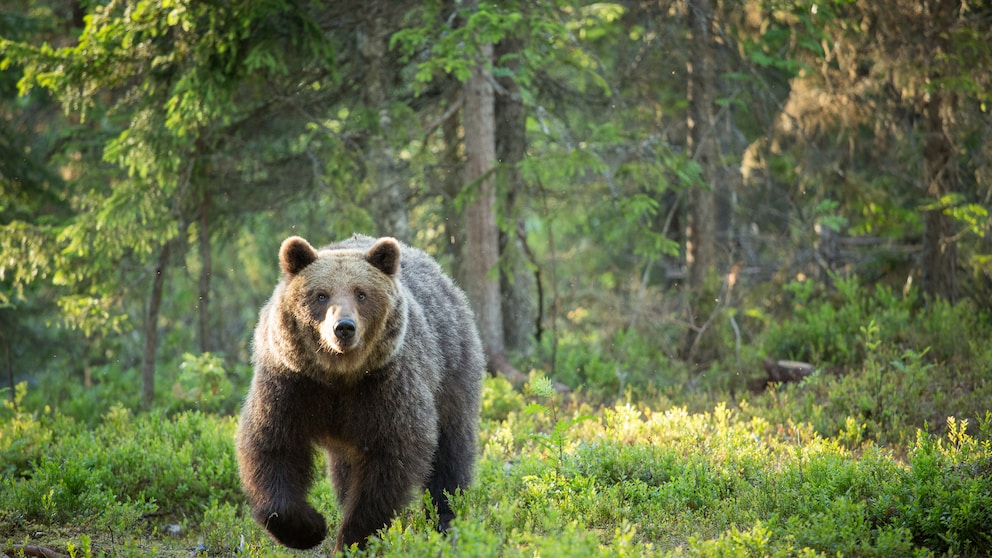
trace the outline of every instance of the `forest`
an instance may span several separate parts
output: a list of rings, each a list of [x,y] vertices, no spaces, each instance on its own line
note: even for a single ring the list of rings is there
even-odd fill
[[[291,234],[320,246],[359,234],[394,237],[431,254],[467,293],[488,359],[476,484],[456,497],[456,535],[438,536],[418,501],[357,556],[986,556],[992,550],[992,2],[959,0],[370,1],[0,0],[0,550],[1,556],[285,556],[252,521],[239,487],[232,443],[237,416],[252,376],[251,341],[259,311],[279,279],[279,246]],[[332,525],[341,517],[326,479],[310,495]]]

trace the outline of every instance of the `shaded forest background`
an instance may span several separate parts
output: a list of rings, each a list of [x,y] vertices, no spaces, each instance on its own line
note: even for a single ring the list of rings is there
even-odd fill
[[[6,387],[27,380],[54,406],[105,406],[107,393],[133,404],[203,404],[211,394],[222,408],[235,409],[250,375],[250,338],[257,312],[278,279],[277,250],[284,237],[298,233],[318,246],[356,232],[397,237],[434,254],[470,294],[493,370],[516,380],[534,368],[594,399],[712,392],[733,395],[784,379],[777,360],[805,361],[826,374],[857,372],[879,384],[865,403],[850,389],[851,406],[883,432],[896,418],[883,408],[910,396],[934,401],[919,419],[944,424],[940,400],[976,410],[986,404],[992,291],[988,209],[992,199],[992,3],[945,0],[552,2],[352,2],[4,1],[0,18],[0,356]],[[882,372],[890,358],[926,382],[947,384],[917,393]]]

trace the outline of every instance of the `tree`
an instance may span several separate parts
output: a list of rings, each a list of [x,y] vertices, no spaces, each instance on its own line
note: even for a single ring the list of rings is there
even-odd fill
[[[947,199],[961,191],[954,142],[954,118],[950,116],[956,95],[953,89],[941,85],[929,91],[923,102],[920,126],[923,140],[922,181],[925,196],[931,201],[924,209],[924,236],[921,262],[923,291],[932,297],[940,297],[952,302],[957,301],[959,293],[958,281],[957,228],[951,216],[947,214]],[[931,52],[923,56],[923,78],[925,82],[940,83],[951,73],[958,73],[961,68],[953,68],[934,60],[934,52],[938,60],[948,55],[952,65],[959,61],[950,40],[958,24],[963,4],[960,0],[934,0],[923,3],[923,10],[919,15]]]
[[[537,267],[527,242],[524,218],[526,214],[527,194],[526,187],[518,167],[525,158],[527,148],[526,127],[526,113],[521,90],[515,76],[519,75],[522,65],[520,57],[524,49],[523,39],[512,33],[495,45],[494,63],[508,74],[496,79],[499,89],[494,98],[495,152],[498,163],[497,188],[501,195],[503,216],[499,234],[500,272],[500,283],[504,338],[507,351],[517,355],[525,355],[531,352],[534,340],[541,336],[540,308],[543,301],[539,295],[535,301],[535,290],[540,293],[541,286],[535,278],[534,271]]]
[[[990,128],[984,115],[992,90],[988,73],[975,71],[992,63],[992,50],[987,39],[989,7],[952,0],[903,1],[887,0],[878,2],[824,3],[806,24],[821,34],[813,38],[826,49],[797,48],[794,58],[808,63],[805,77],[793,85],[788,124],[810,149],[802,154],[804,176],[816,176],[817,190],[833,195],[856,231],[877,231],[905,238],[920,234],[921,254],[913,266],[927,296],[955,301],[960,297],[958,252],[970,229],[983,234],[987,211],[977,203],[985,196],[979,178],[984,157],[961,157],[963,146],[980,144]],[[848,149],[837,149],[837,143],[846,143]],[[804,45],[809,40],[800,38],[795,44]]]
[[[880,70],[891,73],[894,83],[879,75],[873,75],[877,87],[894,86],[890,91],[897,92],[893,109],[915,112],[913,131],[919,138],[919,176],[917,181],[922,198],[923,243],[920,264],[923,292],[933,298],[943,298],[952,302],[958,299],[958,226],[948,211],[963,192],[960,176],[961,164],[957,159],[955,143],[962,137],[963,127],[957,125],[953,115],[959,97],[972,95],[988,88],[975,78],[968,76],[976,55],[990,61],[988,48],[972,50],[966,39],[956,43],[952,38],[965,39],[985,26],[981,12],[967,14],[961,0],[928,0],[911,6],[899,0],[859,5],[858,15],[870,23],[874,31],[867,38],[872,63]]]
[[[19,95],[18,83],[23,69],[19,64],[0,64],[0,364],[13,399],[17,371],[42,369],[44,361],[69,362],[72,358],[71,352],[55,359],[43,349],[47,346],[71,346],[79,343],[79,339],[46,326],[58,309],[53,299],[54,288],[39,279],[51,277],[52,244],[57,230],[71,215],[62,177],[49,166],[49,158],[60,142],[57,131],[70,127],[55,104],[45,94]],[[66,23],[44,9],[29,13],[29,7],[17,2],[8,2],[0,19],[0,36],[23,41],[37,41],[64,33]]]
[[[494,98],[491,73],[493,45],[483,42],[478,47],[477,59],[464,86],[463,118],[465,151],[465,182],[474,188],[464,214],[465,248],[462,255],[464,286],[475,315],[490,369],[505,374],[514,372],[505,355],[501,298],[498,278],[499,232],[496,220],[496,192],[493,175],[496,158]]]
[[[412,241],[407,213],[406,174],[390,146],[392,139],[390,132],[395,129],[390,112],[389,102],[393,89],[394,71],[387,56],[387,43],[390,32],[387,25],[396,19],[390,11],[398,6],[386,3],[371,2],[362,15],[361,24],[357,30],[358,51],[363,63],[363,103],[368,114],[367,121],[368,135],[366,139],[364,163],[367,177],[372,185],[369,197],[373,219],[380,231],[406,242]]]
[[[687,99],[688,103],[686,148],[690,157],[699,164],[703,184],[689,189],[686,240],[686,255],[689,284],[692,289],[701,289],[706,275],[716,264],[716,158],[715,139],[716,131],[713,111],[716,83],[712,24],[714,12],[709,0],[691,0],[687,8],[687,25],[690,35],[687,69]]]
[[[791,1],[477,2],[178,2],[84,3],[53,0],[39,10],[23,0],[11,3],[14,13],[32,14],[24,25],[5,12],[0,21],[5,68],[0,80],[0,325],[7,340],[62,340],[79,353],[39,366],[30,351],[11,341],[11,369],[82,370],[111,360],[127,372],[145,370],[145,397],[154,392],[156,374],[188,348],[226,352],[229,363],[243,358],[258,305],[271,291],[273,245],[290,233],[329,239],[358,231],[403,237],[437,255],[471,294],[495,369],[524,354],[570,384],[614,382],[619,393],[633,370],[675,383],[672,354],[705,366],[726,356],[726,339],[756,339],[762,327],[716,292],[713,270],[740,263],[750,283],[772,278],[773,291],[797,276],[826,281],[840,273],[856,273],[869,282],[908,276],[932,298],[990,300],[975,288],[991,288],[988,205],[991,168],[989,7],[955,0]],[[234,293],[217,287],[242,278],[250,285]],[[748,188],[735,188],[738,165],[747,171]],[[548,333],[527,353],[535,330]],[[77,329],[45,330],[54,321]]]
[[[201,247],[209,251],[208,213],[211,187],[225,194],[212,171],[224,172],[224,165],[207,165],[210,160],[222,161],[244,137],[246,119],[258,123],[274,103],[258,87],[282,77],[302,90],[327,75],[306,66],[308,59],[327,60],[331,50],[307,12],[280,3],[238,11],[237,6],[177,5],[149,2],[131,6],[112,4],[94,7],[76,44],[57,48],[3,40],[7,64],[15,62],[24,66],[23,89],[44,88],[54,94],[67,114],[78,115],[82,126],[62,147],[89,172],[79,172],[73,183],[73,217],[55,233],[53,282],[67,290],[59,300],[67,322],[86,331],[111,331],[125,327],[126,313],[115,310],[136,280],[126,269],[151,278],[144,316],[142,363],[143,402],[150,406],[153,397],[159,317],[167,270],[177,255],[190,226],[200,220]],[[201,263],[206,274],[210,271],[208,251]]]
[[[491,371],[505,375],[515,382],[524,379],[507,358],[505,328],[509,327],[502,308],[512,281],[507,281],[501,258],[511,251],[508,243],[517,243],[515,226],[499,226],[514,218],[498,212],[507,211],[510,186],[500,191],[496,180],[514,175],[516,163],[522,159],[524,141],[512,146],[514,139],[522,140],[523,114],[519,106],[522,99],[507,92],[516,89],[518,74],[500,67],[500,78],[506,85],[501,88],[501,116],[513,121],[496,124],[494,44],[507,40],[524,20],[520,14],[495,6],[471,3],[460,7],[429,4],[424,11],[424,26],[404,30],[392,39],[409,58],[429,43],[432,56],[418,64],[417,77],[421,87],[432,85],[443,91],[451,77],[462,84],[458,95],[445,95],[446,107],[440,118],[444,142],[442,164],[447,170],[443,178],[441,192],[449,202],[465,203],[460,219],[446,212],[445,236],[458,244],[450,248],[458,263],[454,274],[465,289],[474,310]],[[458,137],[449,113],[460,108],[462,119],[463,172],[459,180],[452,171],[458,164]],[[497,136],[504,140],[499,146],[504,155],[515,149],[508,159],[502,159],[497,151]],[[444,8],[453,10],[450,16],[443,15]],[[501,60],[516,53],[501,53]],[[502,161],[503,169],[497,169],[497,160]],[[503,111],[517,110],[512,116]]]
[[[945,119],[945,108],[951,95],[943,92],[934,92],[925,102],[920,126],[923,138],[922,181],[925,196],[931,201],[923,210],[924,234],[921,261],[923,291],[931,297],[940,297],[952,302],[957,301],[959,290],[958,286],[957,227],[951,216],[947,214],[947,200],[960,191],[954,145],[951,139],[953,133]]]

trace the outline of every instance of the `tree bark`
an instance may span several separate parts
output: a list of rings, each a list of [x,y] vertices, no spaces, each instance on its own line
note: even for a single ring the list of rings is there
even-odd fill
[[[533,296],[536,280],[526,257],[528,250],[521,208],[526,199],[525,187],[516,165],[524,159],[526,148],[526,115],[518,86],[512,77],[502,77],[497,80],[503,91],[495,96],[494,104],[495,116],[495,153],[500,165],[500,178],[503,182],[505,221],[511,224],[508,230],[499,230],[500,274],[500,288],[502,296],[503,335],[507,352],[517,355],[529,355],[541,324],[535,322],[537,313]],[[518,54],[522,48],[521,41],[515,38],[506,38],[495,46],[496,63],[508,55]],[[512,72],[519,67],[519,59],[511,56],[502,64]]]
[[[9,390],[9,395],[12,402],[15,401],[16,386],[15,381],[12,361],[10,348],[10,344],[5,331],[0,328],[0,341],[2,341],[5,353],[5,366],[7,373]]]
[[[461,135],[461,123],[457,117],[449,117],[441,122],[441,127],[444,145],[440,158],[442,175],[440,181],[444,201],[442,208],[445,223],[446,251],[452,262],[461,262],[464,251],[464,230],[463,215],[458,212],[455,201],[461,193],[465,177]],[[460,285],[467,285],[463,274],[464,265],[453,265],[451,270],[456,282]],[[449,108],[464,98],[464,87],[451,87],[458,92],[448,97]]]
[[[145,343],[142,364],[142,402],[145,409],[150,408],[154,401],[155,367],[155,356],[157,351],[158,335],[158,321],[167,268],[170,257],[173,241],[168,241],[162,246],[154,270],[155,274],[150,295],[145,324]]]
[[[710,29],[713,12],[710,0],[691,0],[688,5],[688,26],[691,34],[689,58],[687,64],[687,94],[688,108],[687,131],[687,154],[700,165],[704,187],[694,187],[689,190],[688,197],[686,239],[686,258],[689,288],[693,290],[701,288],[707,272],[714,267],[716,256],[716,205],[714,187],[716,158],[713,108],[715,77],[713,47]]]
[[[521,374],[510,365],[506,357],[498,270],[499,242],[496,218],[496,193],[492,170],[496,159],[495,136],[494,94],[489,69],[493,54],[492,45],[483,45],[469,79],[464,84],[463,120],[465,153],[465,182],[474,186],[474,192],[464,214],[465,230],[465,248],[462,259],[464,286],[474,312],[490,370],[504,374],[512,381],[519,381]]]
[[[210,209],[210,199],[209,190],[205,188],[199,216],[198,237],[201,266],[198,288],[198,333],[200,353],[208,353],[211,348],[209,322],[210,315],[209,311],[210,283],[212,272],[212,251],[210,237],[209,219]]]
[[[942,198],[958,191],[960,186],[955,157],[956,150],[951,139],[953,123],[944,115],[945,111],[950,111],[953,94],[940,88],[929,93],[924,102],[921,123],[923,127],[923,148],[922,177],[925,194],[932,208],[924,211],[924,233],[922,261],[922,291],[932,299],[941,298],[955,303],[958,298],[956,228],[952,218],[944,213]],[[930,26],[933,43],[930,50],[935,53],[945,53],[951,51],[948,36],[959,15],[963,3],[959,0],[938,0],[924,4],[925,26]],[[928,67],[932,60],[928,58],[926,72],[928,78],[936,80],[942,77],[940,67]]]
[[[388,92],[391,79],[386,55],[388,32],[384,25],[386,18],[376,9],[377,3],[370,3],[358,32],[358,46],[364,68],[363,77],[363,102],[366,108],[378,116],[377,125],[373,127],[365,149],[367,177],[372,187],[369,197],[371,212],[379,233],[395,237],[404,242],[411,242],[411,233],[407,212],[405,178],[402,165],[396,159],[389,145],[388,136],[391,124],[388,108]]]
[[[956,232],[953,220],[945,213],[940,199],[958,190],[957,164],[954,160],[954,148],[947,132],[942,114],[942,93],[935,91],[925,105],[924,124],[923,183],[927,197],[934,208],[924,211],[924,233],[922,261],[922,291],[931,298],[941,298],[955,303],[958,297]]]

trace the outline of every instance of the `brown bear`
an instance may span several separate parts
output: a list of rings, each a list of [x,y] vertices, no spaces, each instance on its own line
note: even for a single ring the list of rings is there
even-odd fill
[[[396,512],[409,503],[417,490],[427,489],[438,511],[439,529],[446,530],[454,515],[446,495],[470,484],[476,453],[477,429],[484,364],[483,351],[467,299],[428,254],[392,239],[358,236],[317,250],[300,236],[284,240],[279,255],[282,276],[270,299],[261,310],[253,341],[254,375],[236,432],[239,471],[254,519],[282,544],[299,549],[315,547],[326,537],[325,519],[306,500],[313,481],[315,449],[325,450],[342,517],[335,544],[335,552],[356,543],[363,548],[368,537],[389,523]]]

